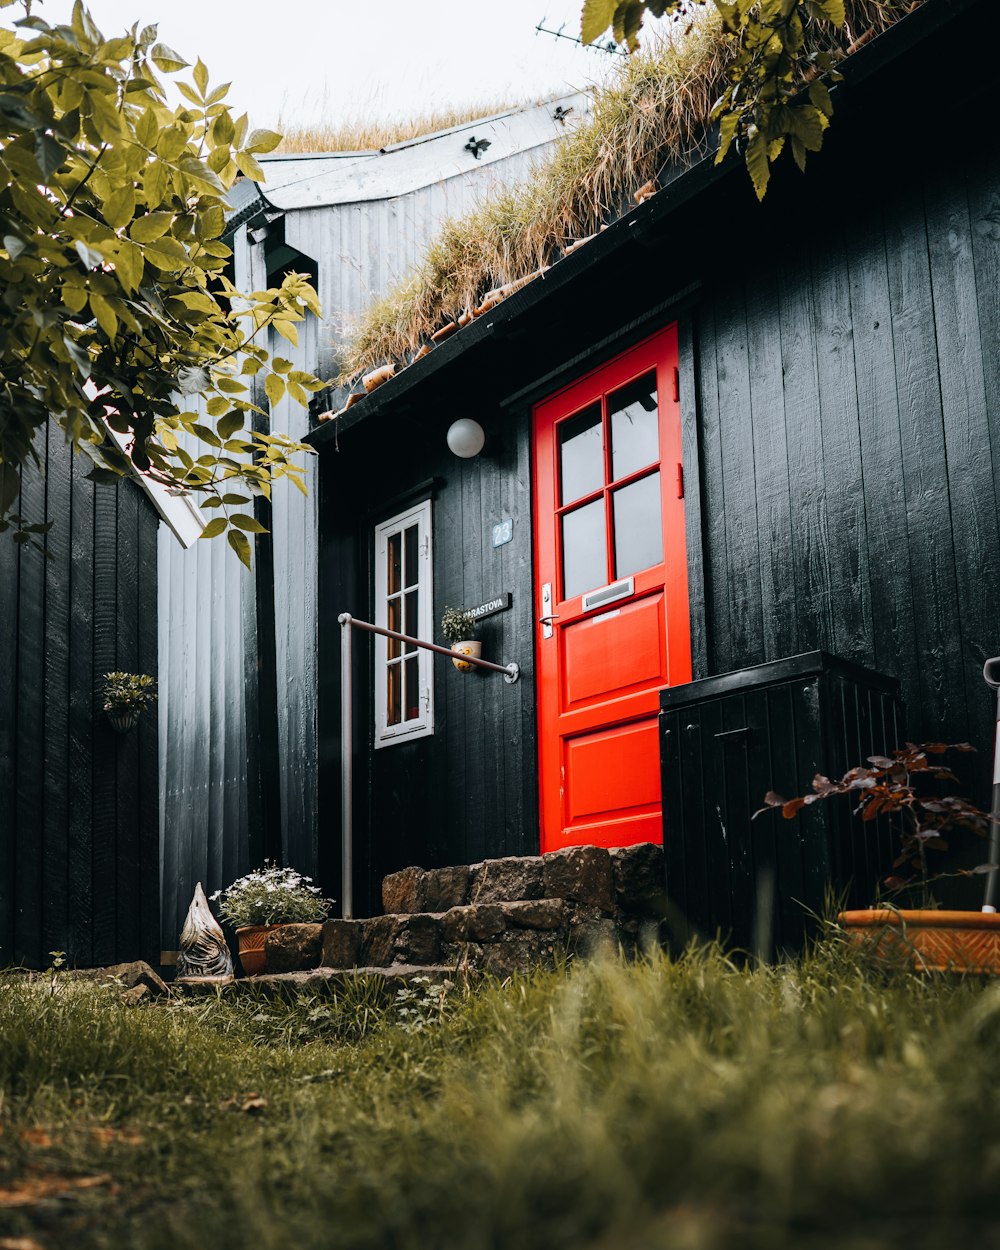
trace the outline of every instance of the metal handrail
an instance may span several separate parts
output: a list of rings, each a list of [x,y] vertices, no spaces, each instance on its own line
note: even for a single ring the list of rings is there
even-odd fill
[[[506,684],[516,684],[520,675],[519,665],[514,662],[502,665],[467,655],[456,656],[454,650],[355,618],[350,613],[341,613],[338,618],[342,633],[341,658],[341,710],[342,788],[341,818],[342,834],[342,918],[353,919],[353,771],[352,767],[353,731],[352,628],[383,636],[454,659],[459,658],[465,663],[503,674]]]

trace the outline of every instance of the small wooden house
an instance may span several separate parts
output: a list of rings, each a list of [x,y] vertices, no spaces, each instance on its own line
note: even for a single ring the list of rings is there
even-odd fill
[[[660,691],[808,652],[830,653],[898,684],[910,739],[969,740],[990,756],[993,706],[980,674],[984,659],[1000,649],[997,596],[1000,585],[1000,169],[982,49],[988,6],[971,0],[929,0],[845,60],[833,124],[805,176],[780,162],[764,204],[758,204],[740,159],[704,160],[666,176],[658,192],[309,436],[319,453],[319,789],[321,878],[337,895],[342,774],[341,655],[343,627],[353,631],[351,770],[358,911],[376,911],[380,875],[411,863],[431,867],[586,843],[615,845],[670,836],[672,795],[661,790]],[[484,658],[520,666],[520,681],[460,674],[438,656],[337,624],[342,614],[436,641],[445,605],[479,610]],[[448,449],[448,431],[470,418],[486,435],[480,454],[461,459]],[[805,788],[813,773],[806,753],[785,772]],[[841,744],[846,766],[866,747],[860,735]]]

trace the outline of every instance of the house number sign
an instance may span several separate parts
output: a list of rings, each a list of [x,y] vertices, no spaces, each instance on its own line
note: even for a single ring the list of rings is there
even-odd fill
[[[512,597],[511,592],[502,592],[501,594],[487,601],[468,610],[473,618],[478,619],[492,615],[511,608]]]

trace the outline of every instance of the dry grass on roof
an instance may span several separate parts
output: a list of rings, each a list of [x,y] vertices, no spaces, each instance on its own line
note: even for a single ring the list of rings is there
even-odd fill
[[[401,119],[375,120],[357,117],[334,123],[297,124],[280,117],[275,128],[283,134],[282,142],[276,150],[278,154],[373,151],[511,110],[528,107],[542,101],[505,98],[481,100],[449,108],[419,113]]]
[[[667,34],[648,39],[642,51],[627,59],[612,79],[594,91],[592,116],[563,138],[525,184],[493,194],[467,215],[444,223],[421,265],[389,293],[372,304],[357,324],[342,363],[342,383],[386,361],[402,361],[443,324],[473,308],[485,293],[550,264],[570,244],[591,234],[632,207],[635,192],[670,166],[690,163],[708,151],[711,109],[722,91],[731,45],[723,34],[717,11],[708,5]],[[885,30],[909,10],[912,0],[848,0],[846,28],[828,38],[846,50],[863,34]]]

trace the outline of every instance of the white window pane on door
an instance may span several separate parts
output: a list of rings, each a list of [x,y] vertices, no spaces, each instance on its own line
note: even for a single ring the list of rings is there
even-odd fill
[[[614,491],[613,498],[615,564],[615,576],[621,578],[661,563],[663,559],[663,542],[661,512],[660,475],[658,471]]]
[[[655,373],[651,373],[608,395],[611,432],[612,480],[618,480],[659,461],[658,409],[655,380]]]
[[[558,430],[560,467],[561,503],[565,505],[602,487],[605,479],[603,433],[600,402],[559,424]]]
[[[563,583],[563,600],[569,599],[601,585],[608,581],[605,526],[605,505],[603,497],[565,514],[562,519]]]

